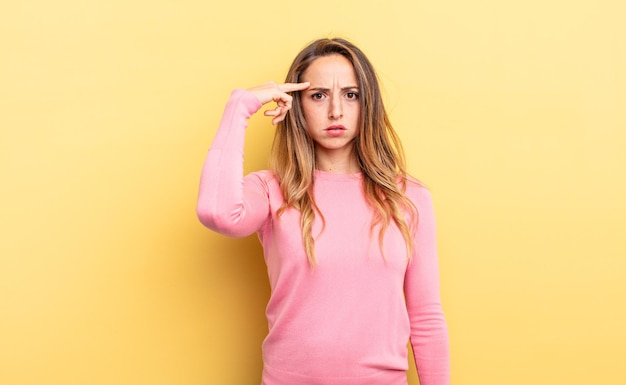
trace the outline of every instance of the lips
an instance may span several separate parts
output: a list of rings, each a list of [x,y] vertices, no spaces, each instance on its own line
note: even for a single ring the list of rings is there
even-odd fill
[[[339,136],[343,134],[346,130],[346,128],[344,126],[340,125],[333,125],[328,127],[323,131],[325,131],[331,136]]]

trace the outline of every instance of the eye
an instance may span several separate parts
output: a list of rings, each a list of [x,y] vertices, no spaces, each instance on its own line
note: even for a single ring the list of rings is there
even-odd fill
[[[324,95],[320,92],[315,93],[311,94],[311,98],[314,100],[319,100],[323,99]]]
[[[358,99],[359,94],[356,92],[347,92],[346,95],[347,98],[351,100],[355,100]]]

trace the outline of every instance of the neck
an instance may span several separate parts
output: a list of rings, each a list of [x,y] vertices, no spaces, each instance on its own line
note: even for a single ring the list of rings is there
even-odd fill
[[[343,174],[354,174],[361,171],[357,162],[356,157],[352,151],[340,153],[317,151],[316,154],[316,168],[319,170],[332,173]]]

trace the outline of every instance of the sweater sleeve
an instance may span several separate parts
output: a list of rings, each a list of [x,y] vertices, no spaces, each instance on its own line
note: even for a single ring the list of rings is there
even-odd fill
[[[257,178],[243,177],[243,155],[245,132],[247,125],[247,119],[260,109],[261,104],[254,94],[242,89],[238,89],[233,91],[227,103],[216,135],[206,157],[201,174],[197,207],[197,215],[202,224],[211,229],[222,234],[233,237],[241,237],[249,235],[257,231],[263,224],[269,214],[269,206],[267,194]]]
[[[414,240],[416,249],[414,253],[405,277],[405,294],[411,327],[411,341],[417,369],[421,385],[448,385],[450,381],[450,365],[448,332],[440,301],[439,272],[436,242],[435,219],[431,195],[427,189],[420,187],[415,203],[418,210],[419,220]]]

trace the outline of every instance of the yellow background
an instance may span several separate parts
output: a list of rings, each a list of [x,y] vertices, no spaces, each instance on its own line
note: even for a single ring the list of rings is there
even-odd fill
[[[625,384],[626,344],[626,6],[619,0],[336,1],[129,1],[5,1],[0,7],[0,219],[0,382],[4,384],[259,384],[261,366],[260,345],[266,331],[264,308],[269,293],[261,251],[255,237],[235,241],[209,232],[198,223],[194,212],[199,170],[231,89],[282,79],[294,55],[312,38],[340,35],[352,40],[366,52],[380,73],[391,118],[405,143],[411,172],[431,187],[437,208],[444,308],[450,329],[453,383],[466,385],[567,384]],[[246,171],[265,168],[273,130],[267,118],[253,117],[247,138]],[[418,384],[411,368],[410,384]]]

